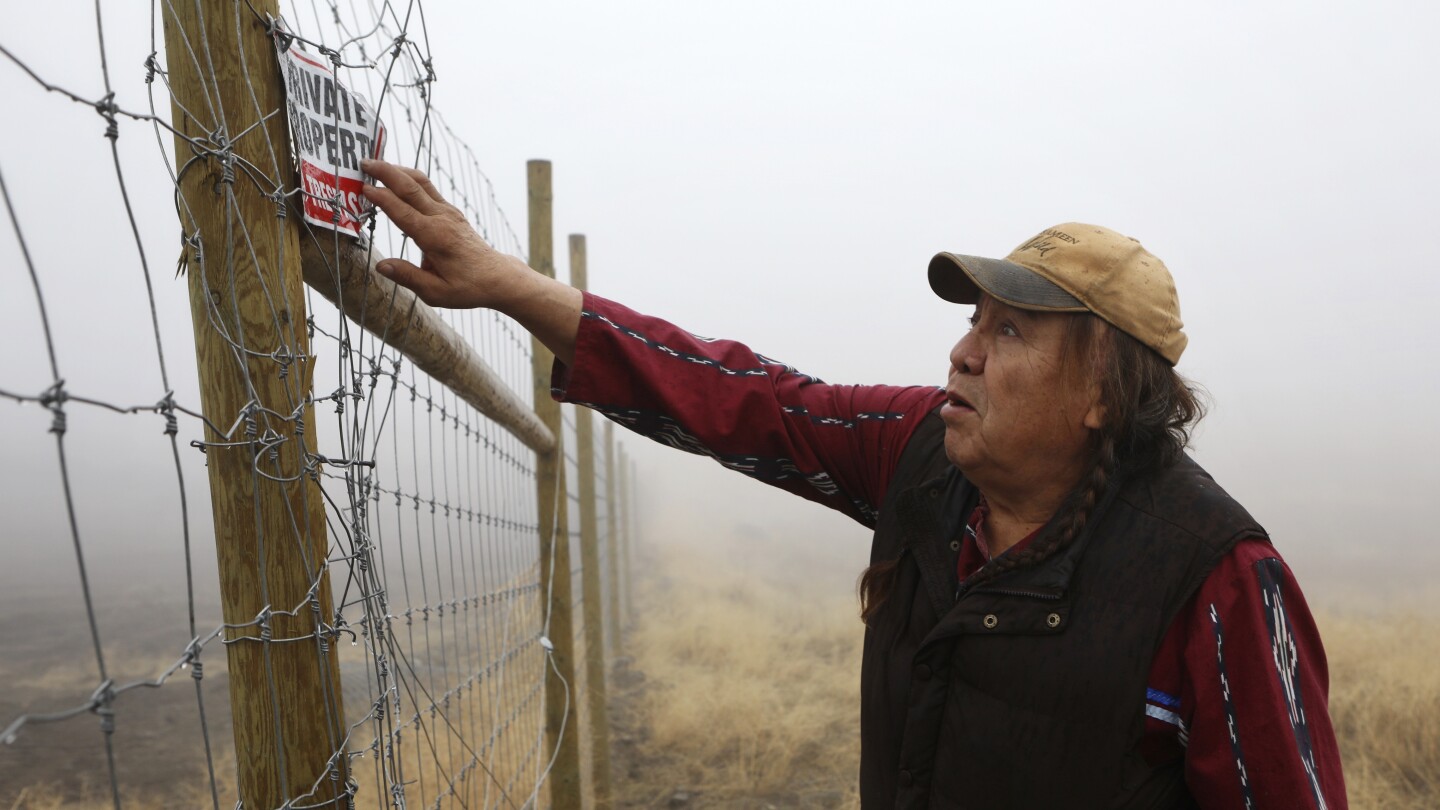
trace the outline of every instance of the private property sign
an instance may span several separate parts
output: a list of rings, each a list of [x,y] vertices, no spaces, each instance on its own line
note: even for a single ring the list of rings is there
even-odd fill
[[[286,90],[293,148],[299,165],[305,222],[358,238],[362,219],[371,207],[361,194],[364,175],[360,167],[360,159],[381,157],[386,131],[367,100],[340,84],[328,66],[300,49],[299,42],[276,26],[275,39]]]

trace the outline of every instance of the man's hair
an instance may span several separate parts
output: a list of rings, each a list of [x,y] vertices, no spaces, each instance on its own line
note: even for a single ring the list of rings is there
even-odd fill
[[[1204,416],[1205,406],[1198,389],[1153,350],[1089,312],[1069,316],[1064,353],[1066,367],[1090,373],[1099,390],[1099,400],[1105,409],[1104,424],[1090,436],[1088,469],[1062,505],[1056,525],[1064,529],[1044,532],[1027,546],[1002,555],[976,575],[975,585],[1018,567],[1034,565],[1069,545],[1082,533],[1105,490],[1119,477],[1146,476],[1172,465],[1181,458],[1195,424]],[[894,583],[897,560],[887,560],[870,565],[858,580],[862,620],[868,622],[889,595]]]

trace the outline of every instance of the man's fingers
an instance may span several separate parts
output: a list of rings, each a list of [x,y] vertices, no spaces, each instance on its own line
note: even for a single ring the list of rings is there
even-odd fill
[[[376,270],[382,275],[400,285],[416,292],[421,299],[425,301],[430,285],[436,282],[433,276],[415,265],[403,259],[387,258],[376,264]]]
[[[433,185],[428,192],[404,167],[378,160],[362,161],[362,169],[379,181],[398,197],[422,214],[430,214],[438,212],[444,203],[437,195],[432,196]]]
[[[418,237],[417,231],[423,226],[425,217],[406,201],[399,198],[390,188],[366,185],[362,189],[362,193],[379,208],[405,233],[413,238]]]
[[[397,182],[408,177],[400,166],[379,159],[362,159],[361,164],[362,170],[387,186],[392,186]]]
[[[399,167],[413,180],[433,199],[438,202],[442,203],[446,202],[443,197],[434,186],[432,180],[423,172],[418,169],[407,167]]]

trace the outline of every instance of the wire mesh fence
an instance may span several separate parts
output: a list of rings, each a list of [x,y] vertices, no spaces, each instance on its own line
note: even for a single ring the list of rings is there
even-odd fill
[[[102,11],[63,31],[0,34],[0,84],[29,124],[0,142],[0,184],[8,227],[0,245],[8,291],[0,302],[3,341],[0,506],[8,559],[0,586],[0,805],[279,807],[514,807],[567,804],[546,787],[556,766],[594,790],[598,716],[585,694],[604,687],[584,656],[617,650],[617,625],[602,629],[586,607],[586,588],[617,606],[622,589],[616,539],[628,507],[612,470],[613,443],[589,437],[595,460],[582,466],[574,415],[553,427],[567,483],[547,504],[532,396],[537,358],[528,335],[496,312],[431,312],[412,298],[363,280],[371,258],[414,254],[402,235],[383,222],[361,221],[362,243],[298,216],[315,189],[296,178],[275,50],[299,49],[368,101],[387,125],[387,158],[423,169],[487,239],[507,253],[526,254],[477,158],[430,102],[434,68],[420,3],[159,2],[147,10]],[[422,328],[449,341],[491,388],[479,393],[444,362],[416,361],[407,344]],[[550,596],[559,578],[571,579],[574,641],[552,655]],[[548,540],[572,547],[565,570],[545,569],[540,551]],[[561,734],[577,739],[584,766],[556,762]],[[560,677],[565,705],[557,715],[546,684]],[[599,467],[582,508],[583,466]],[[57,155],[82,130],[94,138]]]

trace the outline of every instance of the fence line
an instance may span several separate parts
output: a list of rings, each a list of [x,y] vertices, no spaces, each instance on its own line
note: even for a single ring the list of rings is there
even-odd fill
[[[261,808],[610,806],[609,755],[605,721],[605,656],[618,653],[633,479],[607,425],[604,475],[595,472],[596,440],[588,411],[570,419],[548,393],[549,354],[498,313],[438,313],[372,271],[379,255],[405,256],[410,246],[384,223],[367,222],[367,248],[304,223],[273,55],[280,5],[260,0],[191,4],[163,0],[154,8],[145,80],[149,112],[133,112],[116,101],[132,89],[110,81],[100,4],[95,7],[104,93],[72,91],[46,80],[14,43],[0,42],[0,51],[23,80],[100,114],[142,278],[161,391],[141,406],[114,393],[135,387],[133,365],[115,363],[116,379],[59,356],[80,315],[52,325],[55,300],[78,312],[87,290],[64,282],[86,262],[55,266],[32,254],[31,187],[0,181],[17,251],[31,282],[46,352],[2,370],[0,397],[47,411],[61,490],[39,504],[68,528],[94,673],[86,675],[70,655],[76,626],[54,618],[34,636],[5,632],[0,650],[0,679],[12,687],[0,702],[0,804],[19,805],[37,789],[77,800],[89,791],[69,774],[99,773],[113,807],[150,803]],[[285,30],[389,116],[398,158],[427,170],[486,237],[508,252],[525,255],[474,155],[431,106],[432,67],[421,4],[371,6],[289,3]],[[175,220],[137,216],[127,181],[129,133],[149,129],[173,189],[201,378],[173,381],[168,360],[189,348],[163,337],[175,324],[149,269],[155,231],[175,233]],[[125,618],[135,596],[109,588],[108,569],[153,533],[183,549],[183,600],[174,581],[147,582],[145,619],[183,601],[184,631],[151,637]],[[98,483],[83,474],[84,463],[116,457],[111,441],[137,446],[135,420],[159,417],[168,444],[177,494],[161,498],[142,484],[156,460],[148,451]],[[529,261],[552,274],[548,162],[534,162]],[[75,724],[97,716],[104,765],[45,756],[53,740],[96,740]],[[0,419],[0,442],[37,462],[34,422]],[[190,710],[162,687],[184,672],[195,686]],[[186,491],[208,480],[212,515],[189,509]],[[4,501],[0,516],[30,537],[29,514]],[[178,723],[189,736],[168,749],[149,739]],[[106,533],[93,539],[91,503],[104,503]],[[64,601],[27,592],[10,607]],[[572,281],[585,285],[583,250],[572,262]],[[132,500],[160,503],[166,524]],[[41,520],[32,536],[41,545],[54,532]],[[117,354],[137,354],[116,331]],[[200,537],[216,536],[213,561]],[[44,279],[63,291],[46,299]]]

